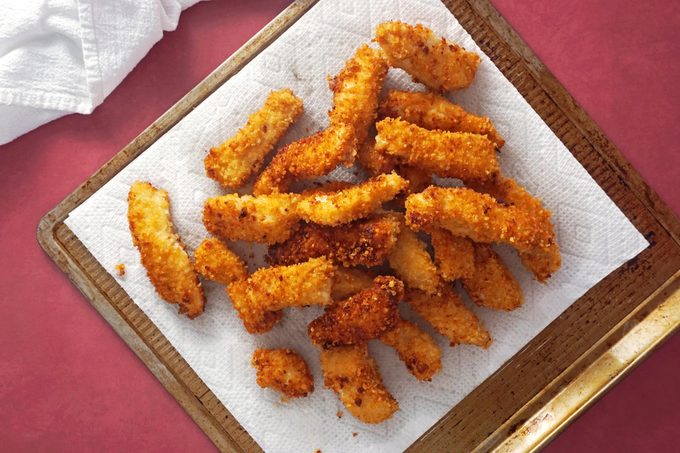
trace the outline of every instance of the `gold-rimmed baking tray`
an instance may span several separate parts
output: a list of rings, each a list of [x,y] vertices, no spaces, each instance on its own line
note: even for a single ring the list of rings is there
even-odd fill
[[[465,29],[652,245],[597,284],[457,405],[410,448],[415,451],[530,450],[545,443],[658,344],[680,325],[680,224],[571,97],[487,1],[451,0],[444,2]],[[222,451],[260,451],[259,447],[224,407],[154,325],[63,223],[68,214],[147,148],[303,15],[317,0],[298,0],[280,15],[42,219],[38,229],[39,243]]]

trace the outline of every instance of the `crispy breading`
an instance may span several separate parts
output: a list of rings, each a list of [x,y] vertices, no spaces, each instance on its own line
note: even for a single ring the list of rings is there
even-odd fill
[[[380,118],[388,117],[401,119],[427,129],[436,129],[457,132],[466,132],[485,135],[499,148],[504,145],[504,141],[497,131],[489,118],[472,114],[442,96],[432,93],[399,91],[391,90],[381,102],[378,112]]]
[[[489,178],[500,171],[494,143],[483,135],[460,132],[452,132],[426,129],[399,119],[386,118],[376,124],[377,132],[375,148],[376,152],[383,153],[389,156],[395,156],[402,163],[442,177],[451,177],[465,180],[473,178]]]
[[[313,377],[304,359],[294,351],[290,349],[257,349],[253,354],[251,364],[257,371],[257,384],[263,388],[270,388],[280,393],[287,398],[305,397],[314,391],[314,382]]]
[[[523,295],[520,285],[497,253],[487,244],[478,244],[474,245],[474,272],[461,278],[461,283],[473,302],[483,307],[502,310],[514,310],[523,304]]]
[[[441,281],[436,267],[429,253],[426,248],[426,244],[418,238],[418,235],[405,226],[403,226],[397,240],[397,244],[388,258],[389,265],[394,271],[397,276],[404,281],[406,285],[413,288],[417,288],[429,294],[433,294],[437,292]]]
[[[349,267],[361,265],[370,267],[382,264],[395,245],[401,226],[400,216],[395,213],[386,212],[372,215],[368,218],[362,219],[346,224],[333,227],[311,224],[305,224],[294,234],[284,242],[270,247],[267,258],[269,263],[274,265],[291,264],[304,261],[313,257],[325,256],[344,266]]]
[[[450,285],[444,284],[437,295],[430,295],[415,289],[406,289],[406,300],[413,310],[430,324],[438,332],[450,341],[451,347],[460,344],[470,344],[488,348],[492,341],[488,332],[474,313],[462,303],[458,295]]]
[[[391,330],[383,334],[380,339],[383,343],[395,349],[401,359],[405,364],[411,374],[419,380],[429,381],[441,368],[441,350],[432,337],[415,324],[401,318],[399,323]]]
[[[433,228],[429,231],[431,238],[431,242],[433,247],[435,260],[440,274],[445,281],[453,281],[465,276],[471,276],[475,271],[475,255],[473,242],[466,238],[454,235],[449,231],[439,228]]]
[[[406,201],[406,221],[408,226],[414,229],[430,229],[435,226],[447,229],[455,235],[468,237],[474,241],[483,243],[500,242],[507,243],[522,252],[551,246],[554,242],[554,233],[550,224],[532,214],[515,206],[508,206],[498,203],[493,197],[465,188],[446,188],[431,186],[421,193],[410,195]]]
[[[239,240],[271,244],[284,241],[298,228],[299,218],[295,208],[298,195],[290,194],[274,194],[254,197],[250,195],[227,194],[206,200],[203,212],[203,222],[207,230],[214,235],[230,241]]]
[[[391,66],[402,69],[412,76],[414,81],[422,83],[434,91],[449,91],[468,87],[472,83],[481,60],[476,53],[467,51],[462,47],[448,41],[443,37],[438,37],[429,29],[420,24],[413,26],[402,22],[395,21],[380,23],[376,30],[375,39],[385,53]]]
[[[271,313],[290,307],[301,307],[311,305],[326,305],[332,303],[331,292],[336,268],[327,258],[313,258],[304,263],[288,266],[279,266],[267,268],[262,268],[252,274],[248,279],[234,282],[226,290],[247,331],[251,333],[262,333],[271,329],[280,316],[276,319]]]
[[[195,268],[197,272],[207,279],[216,281],[221,283],[227,285],[237,280],[241,280],[247,278],[247,269],[245,264],[241,258],[228,248],[228,246],[218,239],[214,238],[210,238],[204,240],[195,251]]]
[[[390,418],[399,408],[398,403],[385,387],[377,365],[369,353],[366,343],[357,345],[321,350],[320,360],[325,386],[335,392],[349,412],[362,422],[373,424],[380,423]]]
[[[207,175],[229,189],[235,189],[241,187],[248,179],[252,175],[259,172],[265,157],[271,151],[287,130],[299,117],[303,112],[303,102],[292,93],[291,89],[282,89],[270,93],[261,109],[250,115],[246,124],[233,136],[220,145],[211,149],[204,162]]]
[[[553,226],[550,219],[550,212],[543,207],[542,203],[514,180],[510,178],[505,178],[499,174],[494,177],[484,181],[469,181],[467,185],[478,191],[487,193],[506,204],[512,205],[529,212],[536,218],[541,220],[549,231],[553,242],[542,247],[538,247],[529,251],[521,251],[519,254],[524,266],[532,272],[538,281],[543,282],[559,269],[561,262],[561,257]]]
[[[367,216],[379,209],[383,203],[392,199],[400,192],[408,188],[408,181],[394,172],[389,174],[383,174],[372,178],[360,184],[335,192],[318,193],[300,197],[299,201],[296,206],[298,214],[306,221],[324,225],[338,225],[350,222]]]
[[[400,317],[397,306],[399,301],[403,298],[404,288],[403,283],[394,277],[384,276],[378,276],[373,281],[373,285],[348,298],[334,303],[325,308],[324,314],[314,320],[309,324],[308,333],[313,343],[326,348],[344,345],[358,344],[377,337],[395,326]]]
[[[270,163],[258,177],[253,187],[253,194],[262,195],[288,191],[293,181],[300,179],[310,179],[325,175],[341,164],[351,165],[355,159],[357,145],[353,126],[338,122],[315,134],[292,143],[279,150]]]
[[[342,300],[354,295],[359,292],[372,286],[374,277],[369,272],[354,268],[346,268],[338,267],[336,271],[332,289],[332,296],[333,300]]]
[[[375,120],[379,96],[388,67],[382,51],[371,48],[364,44],[358,49],[353,57],[346,62],[345,66],[339,74],[330,81],[330,87],[333,92],[333,108],[329,113],[330,124],[344,123],[352,127],[356,143],[361,144],[366,141],[369,129]]]
[[[192,319],[202,313],[206,301],[202,287],[181,239],[174,229],[170,213],[170,200],[166,190],[158,189],[149,183],[137,181],[131,186],[128,196],[128,220],[133,242],[139,250],[142,262],[152,283],[160,297],[170,303],[179,305],[179,312],[185,314]]]

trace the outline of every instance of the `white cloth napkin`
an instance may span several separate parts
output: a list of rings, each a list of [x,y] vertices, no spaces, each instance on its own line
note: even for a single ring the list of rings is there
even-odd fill
[[[176,29],[181,11],[200,0],[1,0],[0,8],[0,144],[6,143],[40,125],[70,113],[90,114],[123,79],[161,37],[163,32]]]
[[[305,113],[284,138],[285,143],[326,127],[332,98],[325,76],[336,74],[361,43],[369,42],[377,23],[397,18],[412,23],[420,22],[469,49],[481,52],[472,39],[439,0],[321,0],[287,31],[71,214],[66,222],[91,253],[118,282],[260,446],[267,452],[398,452],[407,447],[596,283],[649,245],[644,238],[485,54],[472,87],[449,96],[468,110],[491,117],[507,142],[500,156],[503,171],[541,198],[552,212],[563,256],[563,267],[545,284],[538,284],[522,266],[515,253],[505,247],[499,250],[523,288],[526,304],[511,313],[473,307],[495,339],[488,351],[467,344],[451,348],[441,336],[435,335],[442,348],[443,370],[430,382],[417,382],[392,350],[376,341],[370,345],[386,384],[401,405],[393,418],[379,425],[364,425],[348,414],[336,396],[323,385],[318,352],[306,335],[306,324],[320,313],[319,307],[287,311],[281,323],[265,335],[248,335],[220,285],[206,282],[206,312],[193,321],[177,314],[177,308],[160,300],[141,265],[138,251],[132,244],[126,216],[128,187],[137,179],[146,180],[169,191],[173,220],[191,253],[208,234],[200,221],[204,199],[224,192],[206,174],[202,163],[208,149],[226,139],[245,123],[249,114],[260,106],[271,89],[289,87],[304,100]],[[316,389],[309,397],[281,403],[276,393],[258,387],[249,361],[256,347],[291,347],[301,352],[313,371]],[[263,248],[236,242],[234,247],[252,268],[262,264]],[[400,70],[390,70],[386,85],[403,89],[422,89]],[[352,172],[340,166],[332,176],[349,180],[356,179]],[[118,262],[126,265],[126,275],[120,278],[114,270]],[[404,313],[424,327],[423,321]]]

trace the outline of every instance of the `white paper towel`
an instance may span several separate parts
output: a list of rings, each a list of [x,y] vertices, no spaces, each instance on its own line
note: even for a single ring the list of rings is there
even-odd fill
[[[475,308],[495,339],[489,351],[471,346],[449,347],[441,337],[436,337],[443,349],[443,371],[428,383],[415,381],[392,350],[376,342],[370,346],[388,387],[402,407],[391,420],[376,426],[363,425],[348,414],[339,420],[337,410],[345,411],[335,394],[323,387],[317,352],[306,336],[306,324],[321,312],[315,308],[287,312],[282,323],[264,336],[247,335],[221,287],[207,282],[207,312],[193,321],[177,314],[177,308],[160,300],[146,276],[128,230],[126,216],[128,187],[137,179],[146,180],[169,191],[176,228],[192,250],[208,235],[200,221],[204,199],[222,193],[217,184],[205,176],[203,159],[208,149],[229,137],[246,121],[247,116],[261,105],[270,90],[289,86],[305,103],[305,115],[285,137],[286,143],[325,127],[332,98],[325,77],[336,74],[361,43],[368,42],[377,23],[396,19],[425,25],[472,50],[481,51],[445,7],[437,0],[402,1],[381,0],[359,1],[322,0],[284,34],[69,216],[66,223],[100,262],[109,271],[262,448],[272,452],[295,452],[398,451],[407,447],[594,284],[648,246],[646,241],[485,55],[472,87],[451,97],[472,112],[490,116],[507,142],[501,154],[502,169],[542,199],[552,212],[563,256],[563,267],[544,286],[534,281],[511,250],[499,249],[521,284],[527,299],[523,307],[508,314]],[[302,354],[314,372],[316,389],[312,396],[282,404],[275,393],[259,388],[249,364],[253,350],[257,347],[293,347]],[[252,267],[261,263],[262,248],[237,243],[236,248]],[[399,70],[390,70],[388,87],[420,89]],[[113,267],[122,261],[128,269],[125,277],[117,277]],[[336,176],[348,178],[347,170],[336,170]]]

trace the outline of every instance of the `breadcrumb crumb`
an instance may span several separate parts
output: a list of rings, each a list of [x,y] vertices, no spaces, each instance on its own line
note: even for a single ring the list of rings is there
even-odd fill
[[[312,375],[304,359],[294,351],[287,349],[257,349],[253,355],[251,364],[257,371],[257,384],[263,388],[270,388],[289,398],[305,397],[314,391],[314,383]]]

